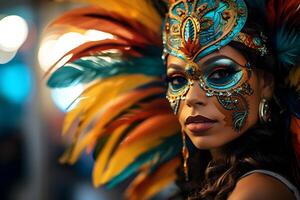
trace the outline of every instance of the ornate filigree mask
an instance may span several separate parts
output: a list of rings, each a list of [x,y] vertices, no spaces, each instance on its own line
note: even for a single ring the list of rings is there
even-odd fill
[[[170,104],[173,109],[175,114],[177,113],[181,100],[185,100],[185,97],[191,87],[195,84],[199,84],[200,88],[205,92],[206,96],[210,97],[215,96],[223,108],[232,112],[232,121],[233,127],[236,131],[240,131],[246,121],[248,114],[248,104],[246,98],[246,96],[252,95],[253,91],[250,86],[249,81],[251,77],[252,71],[248,62],[244,67],[230,58],[222,55],[209,59],[200,66],[197,66],[202,69],[194,71],[193,67],[189,65],[186,65],[185,70],[179,74],[175,71],[172,75],[172,66],[168,72],[168,88],[167,99],[169,100]]]

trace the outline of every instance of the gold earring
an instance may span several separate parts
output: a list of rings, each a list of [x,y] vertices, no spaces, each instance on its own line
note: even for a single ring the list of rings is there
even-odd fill
[[[183,142],[182,153],[184,162],[183,165],[185,177],[186,182],[187,181],[189,180],[188,171],[188,163],[189,153],[186,143],[186,137],[184,132],[182,132],[182,138]]]
[[[260,102],[259,107],[259,118],[261,123],[267,123],[271,122],[271,112],[268,100],[267,101],[264,97]]]

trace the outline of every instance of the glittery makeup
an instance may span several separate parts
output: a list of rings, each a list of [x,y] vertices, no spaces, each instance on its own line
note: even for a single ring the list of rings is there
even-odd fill
[[[251,76],[251,69],[248,62],[244,67],[228,57],[221,55],[223,56],[216,56],[208,60],[201,66],[189,63],[184,67],[185,71],[175,72],[168,74],[168,90],[167,97],[175,114],[178,112],[180,101],[185,99],[186,94],[188,93],[189,89],[194,83],[198,83],[201,89],[205,92],[207,97],[215,96],[224,109],[232,111],[232,119],[233,129],[239,132],[244,125],[247,119],[249,107],[245,96],[253,94],[253,91],[248,82]]]

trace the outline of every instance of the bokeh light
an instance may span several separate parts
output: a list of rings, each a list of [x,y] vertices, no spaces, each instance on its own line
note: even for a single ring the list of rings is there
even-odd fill
[[[75,101],[78,96],[82,93],[84,88],[82,88],[84,87],[80,84],[77,85],[72,87],[64,88],[60,88],[52,89],[51,94],[52,97],[55,104],[61,111],[65,112],[75,107],[77,102]]]
[[[46,71],[63,57],[71,50],[87,42],[100,40],[107,39],[113,39],[113,35],[112,35],[108,33],[96,30],[89,30],[82,34],[77,32],[69,32],[62,35],[58,38],[54,39],[55,38],[47,38],[43,41],[41,43],[38,55],[38,60],[41,68],[45,71]]]
[[[21,104],[25,103],[29,96],[32,89],[33,84],[32,86],[33,79],[32,74],[29,68],[29,67],[24,64],[20,63],[16,63],[12,64],[6,65],[0,68],[0,94],[10,102],[12,103]]]
[[[0,49],[0,64],[5,64],[11,61],[15,56],[17,52],[18,51],[8,52],[4,51]]]
[[[0,21],[0,48],[4,51],[11,52],[16,51],[19,49],[26,39],[28,35],[28,26],[26,22],[22,17],[15,15],[11,15],[6,17],[5,17],[1,20]]]

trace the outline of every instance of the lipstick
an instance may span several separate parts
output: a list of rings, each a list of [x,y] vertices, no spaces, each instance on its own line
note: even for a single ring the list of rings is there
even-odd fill
[[[217,122],[218,121],[214,120],[208,118],[201,115],[197,115],[195,116],[191,116],[186,119],[185,123],[186,127],[191,131],[189,132],[196,133],[200,133],[205,131],[209,129],[213,126],[215,122]]]

